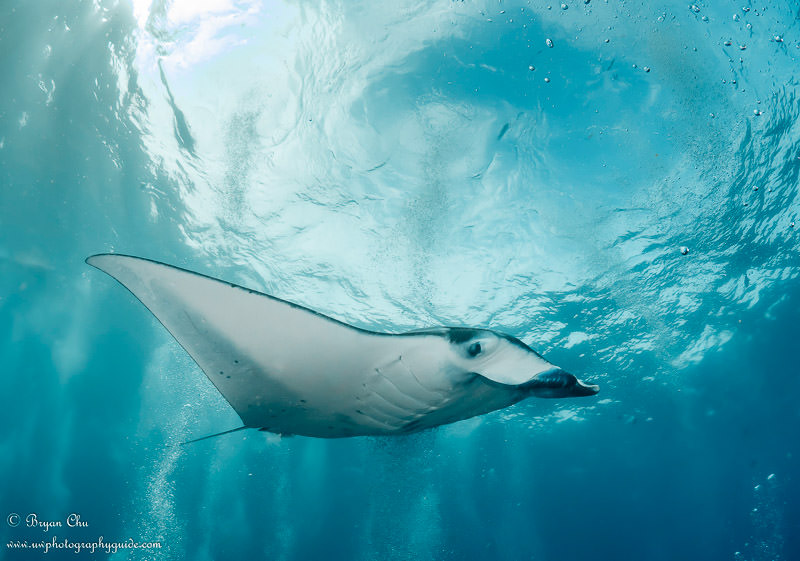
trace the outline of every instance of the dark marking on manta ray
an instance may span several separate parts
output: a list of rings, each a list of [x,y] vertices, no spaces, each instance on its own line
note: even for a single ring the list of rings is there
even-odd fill
[[[505,123],[497,137],[497,141],[501,140],[506,133],[509,129],[509,123]]]
[[[447,336],[450,342],[456,344],[460,344],[469,341],[479,335],[479,330],[472,328],[461,328],[457,327],[448,329]]]

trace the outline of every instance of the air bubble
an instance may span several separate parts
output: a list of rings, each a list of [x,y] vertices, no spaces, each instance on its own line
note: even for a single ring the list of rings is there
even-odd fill
[[[546,42],[547,47],[552,48],[554,47],[554,43],[553,43],[552,39],[548,38],[547,37]]]
[[[561,7],[562,10],[566,10],[568,9],[568,5],[566,3],[562,3],[560,7]]]

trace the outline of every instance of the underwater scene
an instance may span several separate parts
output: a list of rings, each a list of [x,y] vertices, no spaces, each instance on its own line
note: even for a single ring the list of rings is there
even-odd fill
[[[0,559],[284,560],[789,561],[800,559],[800,6],[792,0],[698,2],[605,0],[398,0],[394,2],[304,0],[2,0],[0,21]]]

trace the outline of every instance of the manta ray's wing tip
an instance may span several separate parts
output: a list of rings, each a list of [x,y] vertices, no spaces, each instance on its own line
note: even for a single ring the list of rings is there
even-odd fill
[[[101,268],[101,263],[108,258],[121,257],[128,257],[122,254],[108,253],[99,253],[92,255],[88,256],[85,260],[86,264],[93,266],[97,268]]]
[[[148,261],[146,260],[129,255],[117,253],[99,253],[90,256],[85,259],[85,263],[98,269],[105,271],[105,265],[111,260],[112,262],[119,259],[124,260],[131,260]]]

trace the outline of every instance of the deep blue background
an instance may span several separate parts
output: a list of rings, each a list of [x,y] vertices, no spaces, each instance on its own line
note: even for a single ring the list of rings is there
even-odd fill
[[[696,13],[677,2],[657,6],[594,2],[568,7],[438,2],[424,7],[237,3],[222,13],[259,7],[235,32],[250,41],[182,66],[175,59],[205,16],[172,26],[166,17],[171,3],[154,3],[145,26],[128,3],[5,2],[0,11],[0,515],[33,513],[52,521],[79,512],[89,529],[39,531],[0,524],[0,559],[33,559],[39,554],[6,550],[7,541],[49,538],[161,541],[165,547],[153,557],[122,551],[112,559],[647,559],[800,559],[799,257],[796,229],[800,140],[797,86],[792,76],[798,54],[796,7],[786,3],[704,6]],[[409,437],[328,441],[240,433],[178,449],[170,444],[237,425],[237,418],[170,336],[127,292],[82,262],[93,253],[112,250],[159,259],[279,294],[353,323],[390,330],[444,322],[503,328],[603,388],[598,397],[570,402],[529,400],[505,412]],[[240,92],[247,65],[259,60],[276,73]],[[219,106],[201,112],[219,87]],[[79,559],[73,553],[50,553],[49,558]],[[291,54],[281,40],[298,35]]]

